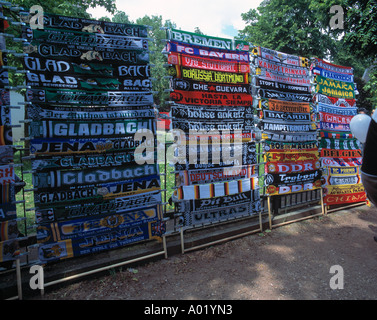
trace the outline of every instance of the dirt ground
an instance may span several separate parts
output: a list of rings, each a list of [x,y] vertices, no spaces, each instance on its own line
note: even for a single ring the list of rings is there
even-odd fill
[[[377,299],[377,244],[372,237],[377,234],[377,209],[364,206],[328,214],[328,216],[311,219],[277,228],[262,234],[256,234],[204,249],[174,256],[132,268],[123,267],[98,278],[78,282],[59,288],[46,289],[43,299],[50,300],[143,300],[147,299],[160,300],[277,300],[352,300],[357,299],[368,300]],[[341,277],[339,269],[330,274],[330,268],[335,265],[342,266],[344,280],[343,289],[332,289],[329,284],[332,277]],[[338,279],[335,284],[341,284]]]

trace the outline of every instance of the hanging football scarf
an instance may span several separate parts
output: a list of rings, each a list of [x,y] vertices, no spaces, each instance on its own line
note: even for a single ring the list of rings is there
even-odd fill
[[[324,168],[323,172],[327,175],[336,176],[359,175],[360,171],[358,166],[351,167],[333,166],[329,166],[325,168]]]
[[[249,73],[235,73],[206,70],[192,68],[182,67],[177,65],[173,67],[169,67],[168,72],[171,76],[179,78],[210,83],[236,84],[249,84]]]
[[[362,202],[367,200],[367,197],[365,192],[360,192],[356,193],[338,195],[326,195],[323,200],[325,205],[329,206],[332,205],[342,204],[353,203]]]
[[[254,121],[251,119],[247,120],[229,121],[226,122],[212,121],[205,120],[205,122],[197,121],[185,120],[175,121],[171,124],[173,129],[180,129],[187,133],[191,130],[199,131],[205,134],[207,133],[209,134],[214,132],[218,132],[226,130],[232,133],[235,131],[245,130],[251,132],[254,128]]]
[[[15,220],[12,220],[8,221],[0,222],[0,242],[8,240],[16,239],[18,236],[20,232],[19,232],[17,223],[19,223]]]
[[[351,120],[354,117],[352,116],[347,116],[331,114],[331,113],[320,112],[319,114],[320,116],[320,121],[332,123],[337,124],[350,124]]]
[[[316,125],[314,122],[310,124],[304,124],[306,123],[298,124],[300,123],[294,124],[285,124],[273,122],[267,122],[265,119],[262,124],[263,125],[263,129],[269,131],[275,131],[294,132],[303,132],[316,131]]]
[[[282,101],[271,99],[261,99],[259,103],[260,108],[266,109],[266,110],[282,112],[297,113],[310,113],[311,109],[311,108],[309,103],[299,102],[292,102]]]
[[[255,132],[240,132],[230,133],[225,130],[224,132],[213,132],[205,134],[201,132],[190,132],[185,135],[186,143],[196,141],[197,143],[201,143],[200,141],[204,139],[210,144],[219,144],[226,141],[226,142],[233,143],[237,141],[244,143],[255,141]]]
[[[327,175],[322,177],[322,185],[325,186],[331,185],[329,186],[338,185],[355,185],[361,183],[361,180],[359,175],[356,175],[339,177],[327,176]]]
[[[6,126],[2,125],[0,127],[0,146],[4,146],[11,145],[13,144],[12,133],[12,127],[7,125]]]
[[[354,82],[354,78],[352,74],[349,74],[339,73],[331,71],[317,67],[316,67],[312,69],[312,73],[315,75],[319,75],[325,78],[328,78],[334,80],[348,82]]]
[[[172,90],[190,91],[194,91],[214,93],[235,94],[246,94],[250,95],[252,94],[251,90],[251,86],[248,84],[239,84],[235,85],[229,84],[214,84],[190,80],[186,80],[174,78],[172,78],[170,83]]]
[[[14,170],[13,165],[4,165],[0,166],[0,183],[1,185],[15,183],[15,174]]]
[[[128,37],[120,35],[111,35],[99,33],[92,33],[57,29],[32,29],[28,27],[24,27],[22,30],[22,34],[23,38],[34,44],[47,43],[52,44],[81,46],[90,47],[94,49],[101,48],[112,49],[135,50],[139,49],[148,50],[148,39],[144,38]]]
[[[154,146],[156,141],[148,141],[144,139],[139,140],[135,140],[133,135],[122,138],[107,138],[89,139],[91,138],[83,139],[78,138],[72,139],[34,139],[30,140],[30,153],[37,155],[71,155],[85,153],[98,153],[127,150],[133,150],[142,143],[148,146]]]
[[[177,119],[190,119],[205,120],[209,120],[230,121],[238,119],[253,119],[253,115],[254,111],[252,107],[218,107],[204,106],[182,105],[172,105],[171,108],[171,116]]]
[[[4,205],[5,204],[12,204],[15,200],[15,188],[14,184],[3,184],[5,185],[0,184],[1,203],[3,207]]]
[[[135,92],[113,91],[95,91],[65,90],[58,90],[50,89],[46,90],[42,89],[27,89],[26,96],[28,102],[37,103],[73,104],[78,104],[82,106],[100,105],[117,106],[134,106],[149,105],[153,104],[153,96],[151,92]]]
[[[228,72],[239,73],[250,72],[250,67],[249,63],[244,63],[225,61],[209,58],[205,58],[192,56],[184,54],[174,52],[169,54],[168,59],[168,64],[178,65],[188,67],[215,71]]]
[[[307,183],[317,181],[321,176],[320,170],[313,170],[315,171],[310,171],[294,173],[268,173],[265,179],[267,185],[272,185],[278,187],[284,186],[288,186]]]
[[[272,99],[288,101],[301,102],[311,102],[313,97],[309,94],[303,94],[291,93],[276,91],[268,89],[258,89],[258,94],[260,98],[268,99]]]
[[[93,49],[89,47],[75,46],[70,46],[69,48],[65,45],[40,43],[36,43],[32,42],[32,43],[24,47],[24,53],[28,54],[28,56],[40,58],[45,58],[67,60],[78,63],[86,63],[91,62],[109,64],[113,65],[116,64],[145,64],[149,63],[149,54],[147,51],[137,50],[129,50],[98,48]]]
[[[267,174],[268,173],[293,173],[311,171],[318,170],[320,167],[320,162],[317,160],[309,160],[305,161],[285,162],[267,162],[266,167]]]
[[[248,204],[260,202],[260,198],[259,189],[244,192],[237,194],[219,197],[211,199],[200,199],[185,201],[181,201],[177,203],[179,213],[180,212],[192,212],[196,213],[201,212],[206,212],[217,209],[226,208],[231,206],[235,206],[244,204]]]
[[[94,33],[102,33],[113,35],[121,35],[131,37],[148,37],[148,27],[143,25],[116,23],[112,22],[71,17],[47,13],[43,12],[43,22],[44,28],[48,28],[61,29]],[[31,14],[27,11],[20,11],[19,13],[22,21],[29,24],[31,18],[35,18],[35,14]]]
[[[288,113],[276,111],[263,110],[263,119],[268,120],[275,120],[278,122],[291,122],[289,121],[308,122],[315,121],[314,117],[312,114],[306,113]]]
[[[339,139],[350,139],[354,138],[352,134],[353,133],[340,132],[336,132],[320,131],[320,137],[322,138]]]
[[[321,180],[316,180],[318,181],[303,183],[305,184],[296,184],[288,186],[280,186],[278,187],[273,185],[269,185],[266,189],[266,193],[271,196],[276,195],[283,195],[301,192],[306,191],[310,191],[315,190],[321,188]]]
[[[181,218],[181,224],[184,226],[193,226],[200,225],[206,223],[214,223],[242,217],[250,216],[255,214],[260,211],[260,206],[259,202],[257,203],[251,203],[232,206],[226,207],[219,209],[210,209],[204,212],[185,212]]]
[[[103,77],[124,78],[133,80],[140,79],[148,79],[151,75],[150,71],[151,66],[146,64],[128,65],[112,65],[111,63],[103,64],[92,62],[79,62],[77,63],[70,61],[55,59],[47,59],[40,57],[32,57],[28,56],[23,58],[23,66],[26,70],[36,74],[45,73],[51,75],[57,75],[62,77],[68,75],[99,76]]]
[[[340,131],[344,131],[349,132],[350,130],[350,125],[348,124],[339,124],[330,122],[326,122],[320,121],[319,124],[319,128],[323,130],[329,130]]]
[[[230,39],[208,36],[189,32],[175,29],[168,29],[169,35],[171,40],[177,41],[185,43],[195,45],[199,45],[219,49],[233,50],[234,48],[233,41]]]
[[[38,257],[42,263],[80,256],[120,247],[145,240],[160,239],[163,233],[165,233],[166,227],[163,221],[158,220],[152,222],[142,223],[142,224],[124,229],[118,232],[110,232],[98,236],[94,235],[90,237],[86,238],[85,237],[75,240],[70,239],[62,241],[45,244],[40,245],[38,249]]]
[[[301,142],[307,142],[312,141],[317,139],[317,132],[299,133],[293,133],[285,134],[273,132],[265,131],[262,134],[262,138],[265,139],[278,142],[296,142],[294,143]]]
[[[347,149],[356,150],[361,148],[359,140],[355,139],[321,139],[320,142],[320,148],[332,149],[343,150],[349,150]]]
[[[35,212],[36,218],[36,222],[41,224],[44,223],[49,223],[55,221],[77,218],[87,216],[93,216],[103,214],[118,214],[123,211],[132,209],[134,210],[141,207],[147,207],[161,204],[161,192],[149,192],[126,197],[122,197],[104,201],[104,200],[93,202],[81,202],[77,204],[69,204],[63,205],[44,208],[36,208]]]
[[[274,81],[289,84],[299,85],[302,86],[306,86],[310,85],[310,78],[308,77],[303,78],[301,77],[296,77],[286,76],[270,71],[263,69],[258,68],[257,71],[256,75],[260,78],[266,80]]]
[[[72,204],[78,202],[98,200],[110,200],[118,197],[122,197],[160,190],[160,180],[158,175],[154,176],[149,176],[130,180],[107,183],[99,183],[80,186],[74,189],[70,188],[53,189],[47,188],[46,190],[40,189],[34,192],[34,201],[37,207],[43,206],[67,202]]]
[[[351,185],[340,185],[334,186],[328,185],[324,187],[324,190],[325,196],[330,195],[339,195],[357,193],[363,192],[365,191],[363,186],[360,182],[359,184]]]
[[[310,64],[310,62],[308,58],[299,56],[292,55],[277,51],[262,47],[259,46],[252,48],[251,53],[255,56],[259,56],[265,59],[272,61],[283,63],[288,65],[297,66],[308,68],[309,68]]]
[[[350,166],[361,166],[362,162],[362,158],[361,157],[357,158],[330,158],[322,157],[320,158],[321,162],[321,166],[323,167],[328,166],[345,166],[343,167]]]
[[[155,113],[151,106],[146,106],[140,109],[124,110],[120,110],[117,108],[101,108],[86,108],[63,106],[39,105],[34,104],[27,107],[28,118],[37,121],[49,119],[64,120],[76,120],[80,121],[91,120],[105,120],[128,119],[151,118],[155,118]]]
[[[0,67],[0,87],[4,88],[2,87],[8,86],[10,85],[9,80],[8,74],[8,70],[2,67]],[[1,60],[1,56],[0,58]],[[4,57],[3,58],[4,60]]]
[[[151,91],[152,87],[152,83],[150,79],[146,79],[142,80],[138,79],[134,80],[128,79],[120,80],[113,78],[76,75],[66,75],[62,76],[43,73],[36,73],[28,72],[26,75],[26,85],[34,87],[67,89],[92,90],[127,91]]]
[[[222,181],[225,181],[237,179],[250,178],[254,173],[254,167],[250,166],[223,168],[204,169],[192,170],[187,170],[176,173],[176,186],[186,186],[191,185],[211,183]]]
[[[258,185],[258,180],[257,176],[252,178],[249,178],[224,182],[207,184],[201,185],[185,186],[179,187],[176,191],[178,200],[185,200],[204,199],[216,197],[222,197],[222,196],[245,192],[259,188]]]
[[[150,152],[145,155],[136,153],[134,149],[127,152],[118,152],[99,154],[85,154],[79,155],[57,156],[45,156],[42,158],[33,159],[31,163],[33,171],[48,171],[56,169],[81,169],[101,167],[101,168],[128,165],[132,165],[144,163],[147,160],[157,159],[155,152]]]
[[[354,83],[348,82],[344,82],[330,79],[319,76],[315,76],[316,86],[316,92],[329,96],[337,98],[350,99],[355,99],[355,87]]]
[[[280,82],[266,80],[258,78],[257,79],[256,85],[260,87],[262,89],[274,90],[291,93],[302,94],[309,94],[311,93],[310,88],[310,86],[303,86],[291,84],[288,84]]]
[[[142,207],[137,209],[133,209],[120,213],[97,217],[88,217],[64,221],[41,225],[37,227],[37,239],[38,243],[49,243],[64,240],[71,239],[74,241],[81,238],[94,236],[98,236],[109,233],[109,231],[118,232],[127,228],[149,222],[161,219],[161,209],[159,205],[151,207]]]
[[[2,262],[15,260],[20,253],[19,246],[19,241],[15,239],[11,239],[13,240],[9,240],[0,242],[0,263]]]
[[[320,155],[321,157],[340,158],[357,158],[362,157],[361,151],[359,150],[343,150],[325,149],[321,149]]]
[[[289,152],[295,150],[293,149],[297,149],[297,151],[305,149],[310,149],[317,148],[318,150],[318,142],[316,141],[302,142],[290,142],[292,143],[277,142],[266,140],[265,143],[265,151],[273,151],[277,149]]]
[[[339,107],[355,107],[356,105],[356,100],[354,99],[349,99],[339,98],[328,96],[324,94],[316,93],[315,95],[317,102],[318,102],[329,105]]]
[[[250,61],[248,53],[237,51],[225,50],[219,49],[215,49],[199,45],[188,45],[182,42],[170,40],[167,44],[165,48],[166,52],[182,53],[188,55],[218,59],[224,61],[229,61],[242,62],[249,63]]]
[[[156,164],[144,164],[144,165],[116,167],[114,168],[101,169],[95,168],[83,170],[74,170],[64,171],[60,170],[44,172],[37,172],[32,175],[34,188],[59,188],[71,186],[75,187],[79,185],[95,183],[101,183],[125,180],[159,174],[158,169]]]
[[[321,112],[339,115],[348,116],[353,116],[357,114],[357,107],[339,107],[328,105],[322,103],[318,103],[317,108],[317,112]]]
[[[1,203],[0,216],[0,222],[5,221],[13,220],[17,219],[17,211],[16,204],[12,203],[7,203],[3,202]]]
[[[314,63],[314,67],[318,67],[329,71],[347,74],[352,75],[353,73],[353,68],[351,67],[342,66],[333,64],[328,62],[326,62],[322,59],[318,58],[315,58]]]
[[[246,94],[233,94],[211,93],[192,91],[186,91],[176,90],[170,93],[170,99],[176,103],[200,105],[205,105],[228,106],[247,106],[251,107],[253,99],[252,95]]]
[[[76,121],[58,120],[55,121],[51,120],[43,120],[39,122],[33,122],[30,126],[30,136],[34,138],[60,138],[58,137],[72,138],[76,137],[81,138],[89,137],[93,138],[123,136],[133,135],[137,132],[143,130],[149,130],[154,133],[154,120],[150,119],[127,120],[99,121],[84,121],[80,122]]]
[[[13,157],[14,151],[12,146],[1,146],[0,149],[0,165],[8,164],[13,162]]]
[[[312,151],[308,151],[302,152],[304,151],[292,152],[269,152],[264,155],[265,161],[266,162],[282,162],[303,161],[312,160],[316,161],[319,160],[319,155],[318,150],[314,150]]]
[[[292,66],[278,62],[271,62],[270,60],[262,58],[256,58],[256,67],[258,68],[262,68],[269,71],[282,76],[287,76],[307,79],[309,76],[309,71],[307,68],[297,67]]]

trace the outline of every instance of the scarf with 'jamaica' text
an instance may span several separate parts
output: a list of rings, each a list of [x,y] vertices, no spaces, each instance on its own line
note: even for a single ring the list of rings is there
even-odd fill
[[[86,153],[100,153],[107,152],[133,150],[142,144],[148,146],[155,146],[154,139],[151,142],[143,137],[139,140],[136,140],[133,135],[122,138],[115,137],[113,138],[80,138],[68,139],[64,138],[54,139],[30,139],[30,152],[36,156],[45,155],[70,155]]]
[[[81,18],[71,17],[58,15],[44,12],[43,15],[43,24],[44,28],[62,29],[66,30],[79,31],[91,33],[99,33],[113,35],[120,35],[130,37],[141,37],[145,38],[148,37],[148,27],[144,25],[129,24],[119,23]],[[19,11],[20,17],[23,22],[29,24],[31,19],[36,16],[26,11]]]
[[[61,89],[63,90],[47,89],[27,89],[26,93],[27,101],[34,103],[43,103],[66,104],[78,104],[82,106],[102,105],[113,106],[132,106],[149,105],[153,104],[153,96],[151,92],[137,92],[115,91],[91,91],[71,90]]]
[[[77,122],[79,121],[63,121],[43,120],[39,122],[33,122],[30,126],[30,136],[34,138],[79,138],[112,137],[117,137],[133,135],[139,130],[149,130],[150,132],[154,132],[154,120],[150,119],[139,119],[137,120],[87,121]]]
[[[182,42],[170,40],[165,47],[165,51],[171,53],[180,53],[192,56],[207,58],[211,58],[223,61],[235,62],[246,63],[250,63],[249,54],[246,52],[239,51],[220,49],[216,49],[202,46],[198,45],[188,45]]]
[[[316,86],[316,92],[329,96],[337,98],[350,99],[355,99],[355,87],[354,83],[348,82],[344,82],[336,80],[325,78],[321,76],[315,76]]]
[[[42,43],[65,45],[70,45],[90,47],[94,49],[98,48],[130,50],[140,49],[143,50],[148,50],[148,39],[144,38],[127,37],[118,35],[112,35],[97,33],[92,33],[73,31],[58,29],[47,29],[41,30],[37,29],[23,28],[23,38],[35,44]]]
[[[162,202],[160,192],[150,192],[135,195],[133,196],[122,197],[104,201],[96,202],[79,203],[79,204],[54,205],[53,207],[45,208],[40,209],[36,207],[36,222],[40,224],[43,223],[47,223],[60,220],[65,220],[87,216],[91,216],[107,214],[118,214],[131,209],[135,210],[141,207],[146,207],[158,205]]]
[[[205,199],[235,194],[257,189],[259,188],[258,184],[258,180],[257,176],[252,178],[248,178],[223,182],[200,185],[184,186],[177,188],[177,196],[178,200],[186,200]]]
[[[149,63],[149,52],[144,50],[129,50],[117,49],[95,48],[79,46],[70,46],[57,44],[39,43],[32,42],[28,45],[24,46],[24,53],[31,57],[50,59],[55,59],[68,60],[77,63],[86,63],[91,62],[115,65],[123,64],[145,64]]]

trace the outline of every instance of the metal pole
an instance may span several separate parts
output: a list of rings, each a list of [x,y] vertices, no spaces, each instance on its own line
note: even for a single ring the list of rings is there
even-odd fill
[[[22,300],[22,288],[21,273],[20,260],[18,259],[16,259],[16,273],[17,281],[18,299],[21,300]]]

